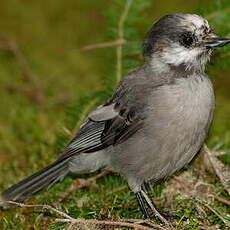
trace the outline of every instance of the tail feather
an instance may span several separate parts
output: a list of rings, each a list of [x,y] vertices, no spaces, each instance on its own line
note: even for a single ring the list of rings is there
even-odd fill
[[[12,186],[3,192],[0,196],[0,207],[6,207],[11,206],[5,201],[9,201],[24,202],[32,197],[33,195],[42,190],[50,188],[52,185],[59,181],[63,180],[65,176],[69,173],[68,164],[69,158],[68,158],[57,161],[36,173],[29,177]]]

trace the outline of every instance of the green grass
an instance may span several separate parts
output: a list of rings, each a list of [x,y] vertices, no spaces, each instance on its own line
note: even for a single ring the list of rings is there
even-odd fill
[[[61,148],[68,141],[68,137],[63,131],[63,126],[75,131],[82,114],[92,107],[87,103],[92,99],[96,99],[95,104],[99,103],[111,93],[114,83],[115,49],[113,48],[80,53],[79,48],[89,44],[109,40],[116,38],[116,26],[121,8],[117,8],[104,12],[107,6],[116,6],[113,1],[76,1],[72,0],[64,2],[60,0],[44,2],[40,1],[28,1],[24,3],[18,0],[10,0],[1,3],[0,14],[0,23],[1,35],[8,36],[15,39],[27,60],[28,64],[41,81],[46,100],[39,105],[24,94],[7,91],[6,86],[13,85],[31,87],[31,83],[24,80],[15,60],[7,51],[0,50],[0,163],[0,191],[15,183],[51,162],[55,159],[56,150]],[[73,194],[61,203],[61,208],[73,217],[92,218],[141,218],[132,193],[127,189],[107,195],[107,192],[127,184],[118,175],[110,175],[97,180],[98,190],[88,189],[80,190]],[[228,47],[216,53],[208,69],[209,74],[214,77],[214,83],[216,87],[217,107],[213,124],[208,141],[209,146],[217,150],[225,150],[230,152],[230,129],[229,58],[218,58],[230,51]],[[180,229],[200,229],[200,224],[215,225],[222,229],[227,228],[218,216],[200,204],[201,210],[197,206],[197,202],[193,198],[184,196],[187,190],[170,190],[175,184],[171,180],[155,187],[153,193],[160,210],[177,210],[177,215],[181,218],[174,223]],[[126,35],[132,41],[125,46],[124,69],[125,73],[131,68],[139,63],[140,41],[153,19],[162,14],[178,11],[194,12],[199,5],[199,1],[189,1],[190,5],[179,0],[177,5],[167,5],[165,0],[161,3],[148,8],[141,14],[132,12],[133,16],[128,21],[126,26],[135,30],[128,29]],[[25,209],[16,208],[0,212],[0,229],[22,230],[27,229],[63,229],[66,225],[53,223],[54,216],[47,213],[43,215],[39,209]],[[30,202],[41,204],[55,204],[59,197],[71,184],[72,178],[68,177],[61,183],[56,185],[47,192],[38,195]],[[229,36],[229,13],[223,12],[210,19],[212,24],[220,34]],[[228,199],[227,194],[218,180],[209,174],[204,174],[201,179],[209,185],[212,194]],[[230,4],[224,0],[224,6],[212,4],[199,12],[208,15],[223,8],[229,10]],[[229,213],[228,207],[222,203],[209,199],[209,205],[222,214]],[[189,170],[191,178],[198,178],[199,173],[191,166]],[[227,163],[230,157],[226,155],[221,158]],[[108,14],[109,20],[105,19],[104,13]],[[171,191],[168,196],[166,191]]]

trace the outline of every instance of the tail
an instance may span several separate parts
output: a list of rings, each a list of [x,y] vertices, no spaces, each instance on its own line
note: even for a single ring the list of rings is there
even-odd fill
[[[2,207],[6,208],[10,206],[12,206],[6,201],[24,202],[30,199],[33,195],[42,190],[50,188],[52,185],[59,181],[63,180],[65,176],[69,173],[68,164],[69,158],[59,160],[39,171],[31,176],[12,186],[3,192],[0,196],[0,207]]]

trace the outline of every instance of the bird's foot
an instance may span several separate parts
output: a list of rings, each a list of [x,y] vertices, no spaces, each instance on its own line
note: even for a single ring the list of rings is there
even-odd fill
[[[169,229],[174,229],[172,225],[164,216],[160,214],[154,206],[152,202],[147,195],[142,189],[140,192],[138,192],[135,194],[139,204],[141,210],[143,215],[146,219],[152,219],[150,218],[154,215],[157,218]]]
[[[152,214],[153,215],[161,221],[165,226],[169,227],[169,229],[172,229],[173,227],[171,223],[166,219],[168,217],[163,214],[165,213],[162,213],[158,212],[154,206],[153,205],[154,209],[151,208]]]
[[[171,220],[176,219],[180,219],[180,217],[176,215],[176,211],[161,211],[160,214],[166,219],[173,219]]]

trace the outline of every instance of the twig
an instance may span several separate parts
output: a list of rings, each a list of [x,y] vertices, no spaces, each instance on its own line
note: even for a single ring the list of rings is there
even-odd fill
[[[216,176],[217,175],[225,189],[228,193],[230,196],[230,172],[229,167],[225,165],[215,157],[213,156],[211,151],[210,151],[206,145],[204,145],[202,151],[204,151],[215,172]]]
[[[107,192],[106,195],[109,195],[115,193],[120,192],[128,188],[127,187],[125,184],[125,186],[121,186],[116,188],[112,190]]]
[[[89,178],[88,179],[88,180],[93,181],[101,178],[111,173],[110,171],[105,170],[100,173],[96,175]]]
[[[124,24],[127,17],[132,4],[133,0],[126,0],[126,1],[123,13],[121,15],[120,19],[118,23],[118,40],[124,40]],[[117,68],[116,77],[117,83],[120,82],[120,81],[122,77],[122,45],[118,45],[117,48],[116,57],[117,55]]]
[[[210,20],[224,13],[228,13],[230,10],[229,8],[225,8],[225,9],[220,10],[212,12],[212,13],[205,16],[206,19]]]
[[[49,205],[33,204],[34,205],[27,204],[11,201],[6,201],[7,203],[15,205],[20,207],[27,208],[41,208],[49,210],[54,212],[70,220],[74,220],[74,218],[73,218],[67,214]]]
[[[75,136],[76,135],[72,132],[66,127],[62,127],[63,131],[71,138],[74,138]]]
[[[5,38],[1,40],[0,48],[3,49],[10,51],[13,54],[18,65],[21,69],[24,76],[27,80],[33,83],[34,87],[38,88],[36,89],[41,89],[41,83],[32,71],[29,66],[27,62],[25,57],[19,48],[16,41],[12,39],[6,38]]]
[[[213,155],[213,156],[218,157],[222,156],[226,154],[227,153],[223,151],[221,152],[222,151],[215,152],[217,151],[212,151]],[[230,52],[229,55],[230,57]]]
[[[90,187],[94,189],[98,189],[98,187],[95,183],[96,180],[110,173],[109,171],[104,171],[100,173],[87,179],[81,179],[81,178],[73,180],[73,181],[70,187],[64,191],[64,193],[59,196],[59,202],[61,202],[66,199],[73,193],[80,189],[87,188],[85,187]]]
[[[187,181],[183,180],[179,177],[177,176],[173,176],[172,179],[179,183],[180,184],[181,184],[187,187],[193,188],[193,185]]]
[[[226,52],[228,53],[225,53],[219,56],[219,58],[225,58],[230,56],[230,52]]]
[[[213,194],[209,195],[215,199],[215,200],[224,204],[230,206],[230,201],[218,196],[212,195]]]
[[[89,224],[106,226],[127,227],[135,229],[144,230],[151,230],[154,228],[147,227],[137,223],[130,223],[121,221],[111,220],[105,220],[87,219],[73,219],[71,220],[67,218],[68,219],[57,219],[55,220],[56,222],[71,223],[73,227],[73,224],[82,224],[86,225]],[[158,227],[155,229],[165,230],[165,228],[158,228],[161,227],[156,225],[155,227]]]
[[[36,204],[32,205],[11,201],[7,201],[7,203],[19,206],[19,207],[28,208],[39,208],[46,209],[50,211],[54,212],[60,216],[65,217],[63,218],[57,218],[56,217],[55,222],[69,223],[70,224],[67,229],[68,230],[72,229],[72,227],[76,224],[85,224],[83,225],[89,224],[109,226],[129,227],[130,228],[142,230],[148,230],[153,229],[152,227],[156,228],[154,229],[164,230],[166,229],[158,225],[152,223],[148,221],[142,221],[133,219],[127,220],[108,220],[84,219],[77,219],[73,218],[67,214],[49,205],[44,205]],[[141,223],[145,224],[149,224],[152,228],[141,225]]]
[[[202,225],[199,225],[199,229],[202,230],[218,230],[221,229],[217,226],[208,226],[204,224],[200,224]]]
[[[229,222],[224,218],[214,209],[208,204],[207,203],[200,200],[196,198],[196,200],[207,208],[217,216],[224,224],[229,225]]]
[[[75,129],[74,127],[73,132],[79,128],[80,126],[85,120],[88,114],[92,108],[93,107],[94,107],[97,101],[97,98],[96,98],[92,100],[91,100],[83,110],[82,112],[81,110],[81,115],[75,126]]]
[[[200,216],[203,216],[201,217],[205,220],[207,220],[206,217],[208,216],[204,209],[203,210],[203,206],[202,208],[201,206],[198,202],[194,202],[194,204],[196,208],[196,209],[198,212]]]
[[[69,224],[69,225],[66,230],[72,230],[75,224],[76,223],[73,223]]]
[[[45,97],[44,93],[40,90],[37,90],[31,87],[32,88],[26,87],[22,87],[15,85],[10,85],[6,86],[6,89],[12,92],[17,92],[22,94],[28,97],[34,101],[40,103],[42,103],[44,101]]]
[[[88,45],[80,49],[82,51],[87,51],[95,49],[104,48],[117,46],[124,45],[127,41],[124,39],[118,39],[118,40],[107,42],[94,44]]]
[[[157,229],[161,230],[165,230],[165,228],[160,226],[160,225],[155,224],[150,220],[136,219],[124,219],[121,221],[130,222],[141,224],[146,224]]]
[[[228,223],[229,225],[228,221],[227,221],[214,209],[206,203],[204,203],[205,208],[206,207],[218,217],[223,223],[227,225]]]
[[[21,93],[22,93],[39,103],[43,102],[45,99],[45,95],[42,89],[41,83],[38,78],[33,72],[29,66],[25,57],[22,52],[18,46],[16,41],[13,39],[11,39],[3,37],[0,41],[0,49],[3,49],[9,52],[14,56],[15,60],[21,71],[23,75],[26,80],[32,83],[33,87],[32,89],[19,87],[18,86],[10,85],[7,88],[7,89]]]
[[[76,192],[78,190],[85,188],[89,188],[98,189],[98,186],[94,183],[91,181],[87,179],[84,179],[81,178],[77,179],[73,180],[73,181],[68,189],[66,189],[60,196],[59,194],[59,198],[58,203],[59,203],[68,198],[71,194]]]

